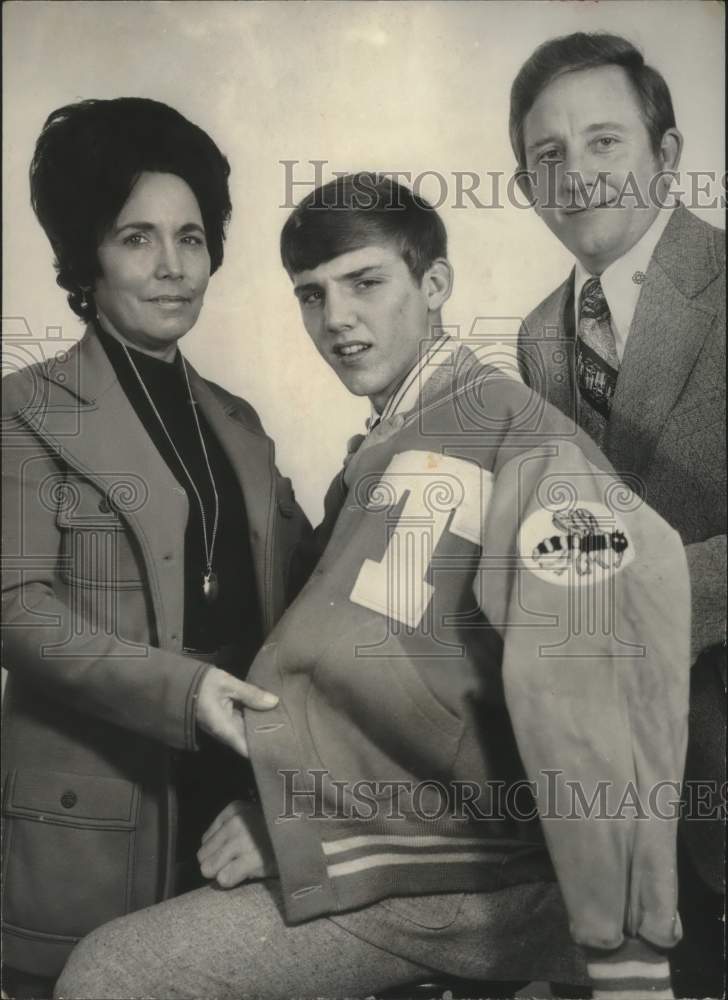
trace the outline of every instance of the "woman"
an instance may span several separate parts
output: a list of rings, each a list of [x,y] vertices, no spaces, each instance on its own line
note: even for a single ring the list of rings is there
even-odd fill
[[[32,204],[55,252],[58,279],[74,312],[88,324],[84,337],[70,352],[9,376],[4,382],[5,663],[10,673],[4,705],[4,857],[6,982],[13,995],[48,993],[75,942],[100,923],[195,886],[200,836],[227,803],[254,793],[246,761],[242,706],[263,710],[276,700],[242,681],[254,653],[294,590],[294,554],[309,528],[289,485],[275,470],[272,445],[250,405],[197,375],[176,346],[198,319],[209,278],[222,263],[225,226],[231,213],[227,161],[207,134],[171,108],[149,99],[82,101],[52,112],[40,134],[31,168]]]

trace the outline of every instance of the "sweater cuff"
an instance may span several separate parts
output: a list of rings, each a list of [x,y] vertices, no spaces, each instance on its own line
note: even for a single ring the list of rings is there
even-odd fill
[[[667,953],[640,938],[628,937],[618,949],[608,951],[586,947],[587,968],[592,986],[594,1000],[601,998],[618,1000],[673,1000]]]

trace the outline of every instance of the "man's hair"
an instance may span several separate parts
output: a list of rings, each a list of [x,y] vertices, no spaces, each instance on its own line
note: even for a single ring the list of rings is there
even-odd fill
[[[526,168],[523,128],[526,116],[541,92],[556,78],[566,73],[610,65],[620,66],[624,69],[635,92],[654,152],[658,152],[663,135],[667,129],[675,127],[675,118],[670,92],[664,79],[658,71],[645,63],[642,55],[632,43],[620,36],[600,32],[592,33],[579,32],[550,40],[539,46],[521,68],[513,83],[511,92],[509,128],[511,144],[520,168]]]
[[[389,177],[371,172],[360,172],[337,178],[307,195],[291,213],[282,230],[280,246],[283,265],[290,276],[311,269],[340,255],[373,244],[391,243],[397,246],[415,281],[420,283],[425,272],[435,259],[447,256],[447,236],[445,226],[437,212],[429,203]]]
[[[228,187],[229,163],[209,135],[168,105],[148,99],[127,97],[110,100],[86,100],[59,108],[49,115],[37,142],[30,170],[31,203],[55,253],[58,284],[69,292],[68,301],[75,313],[87,321],[96,314],[91,290],[100,271],[97,249],[143,171],[175,174],[189,185],[200,206],[213,273],[222,263],[225,231],[232,210]]]

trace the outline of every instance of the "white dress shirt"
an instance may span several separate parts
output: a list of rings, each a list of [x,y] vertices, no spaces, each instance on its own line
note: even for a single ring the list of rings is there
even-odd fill
[[[611,315],[611,323],[615,338],[617,354],[621,362],[645,275],[655,249],[671,217],[674,207],[660,209],[652,224],[637,243],[626,253],[608,266],[600,276],[602,287]],[[574,288],[575,327],[578,331],[580,297],[583,286],[592,276],[577,259],[575,267]]]

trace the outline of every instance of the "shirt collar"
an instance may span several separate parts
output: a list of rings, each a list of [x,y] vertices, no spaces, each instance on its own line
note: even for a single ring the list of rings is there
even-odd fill
[[[617,353],[621,362],[645,275],[656,246],[670,220],[674,207],[660,210],[650,227],[630,250],[607,267],[600,277],[603,291],[610,310],[612,328],[614,333]],[[578,330],[580,296],[584,285],[592,276],[577,259],[575,266],[574,292],[575,322]]]
[[[424,386],[440,365],[448,359],[449,353],[441,349],[450,338],[449,334],[444,333],[432,341],[390,396],[379,414],[372,404],[370,416],[367,421],[367,430],[371,430],[378,423],[399,413],[406,413],[414,407]]]

